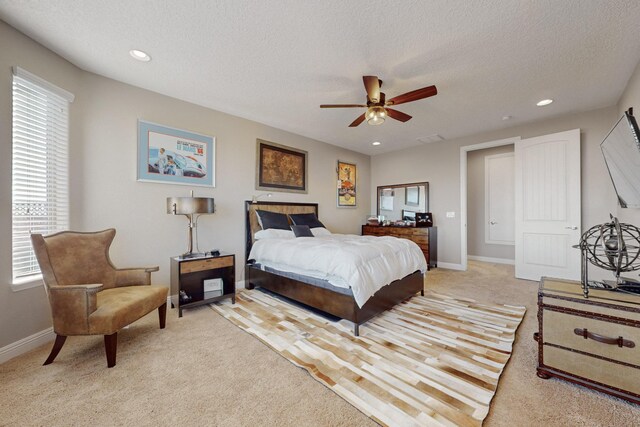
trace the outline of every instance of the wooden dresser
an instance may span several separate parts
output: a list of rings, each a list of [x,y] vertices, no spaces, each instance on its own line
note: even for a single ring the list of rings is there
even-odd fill
[[[414,241],[423,251],[429,269],[433,268],[437,268],[437,227],[411,227],[389,226],[362,225],[362,235],[385,236],[391,236],[399,238],[405,238]]]
[[[539,289],[538,300],[538,310],[539,332],[533,335],[538,342],[538,359],[537,376],[546,379],[552,376],[569,381],[640,404],[640,296],[595,289],[589,289],[589,298],[584,298],[580,282],[548,278],[542,278]]]

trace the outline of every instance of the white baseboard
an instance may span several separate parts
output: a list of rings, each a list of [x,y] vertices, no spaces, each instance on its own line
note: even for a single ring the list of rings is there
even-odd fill
[[[437,264],[438,268],[442,268],[446,269],[464,271],[462,264],[458,264],[442,262],[438,261]]]
[[[492,263],[502,264],[515,265],[515,260],[511,259],[499,258],[476,256],[469,255],[468,258],[470,260]]]
[[[15,357],[34,349],[55,339],[55,335],[52,328],[48,328],[48,329],[38,332],[32,335],[10,344],[4,347],[0,348],[0,364],[5,362]]]

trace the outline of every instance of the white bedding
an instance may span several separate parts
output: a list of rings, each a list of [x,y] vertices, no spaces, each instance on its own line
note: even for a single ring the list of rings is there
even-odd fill
[[[261,264],[275,269],[314,277],[327,280],[334,286],[347,288],[351,287],[356,303],[360,307],[381,288],[395,280],[400,279],[418,270],[424,273],[428,267],[424,255],[416,243],[409,240],[386,236],[382,237],[332,234],[327,236],[289,239],[275,238],[255,241],[248,258]]]

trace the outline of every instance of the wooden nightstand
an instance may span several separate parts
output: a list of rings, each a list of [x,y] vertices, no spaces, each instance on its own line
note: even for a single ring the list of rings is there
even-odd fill
[[[171,257],[171,298],[172,308],[177,308],[181,318],[183,308],[189,308],[218,301],[229,298],[235,303],[235,254],[222,253],[218,256],[210,256],[194,258]],[[208,290],[216,285],[216,280],[211,279],[222,279],[222,285],[219,290]]]

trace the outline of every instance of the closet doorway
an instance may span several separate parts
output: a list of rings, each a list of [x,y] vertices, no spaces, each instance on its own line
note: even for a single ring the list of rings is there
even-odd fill
[[[514,144],[507,144],[502,146],[471,151],[467,153],[467,253],[470,260],[515,265],[515,169]]]

